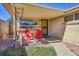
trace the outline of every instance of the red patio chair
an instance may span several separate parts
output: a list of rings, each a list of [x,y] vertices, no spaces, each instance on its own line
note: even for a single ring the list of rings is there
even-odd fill
[[[41,29],[37,29],[36,32],[36,38],[39,38],[37,39],[42,38],[43,34],[43,31]]]
[[[37,42],[40,38],[42,42],[45,43],[46,43],[45,37],[44,39],[43,36],[43,30],[41,29],[37,29],[36,32],[36,40]]]
[[[36,32],[34,41],[37,42],[38,42],[38,40],[42,38],[43,32],[41,29],[37,29]]]
[[[25,30],[25,39],[28,44],[29,44],[30,40],[31,35],[32,36],[29,30]]]

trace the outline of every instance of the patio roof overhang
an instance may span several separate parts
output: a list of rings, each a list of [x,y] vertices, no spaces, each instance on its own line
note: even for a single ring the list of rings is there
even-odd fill
[[[64,12],[65,17],[66,16],[71,15],[74,13],[79,13],[79,7],[75,7],[77,8],[70,9]]]
[[[39,6],[32,4],[25,3],[27,4],[20,3],[16,3],[11,5],[6,3],[3,4],[8,11],[12,14],[13,14],[12,7],[12,6],[16,8],[17,9],[23,8],[23,13],[22,18],[27,19],[46,19],[58,17],[64,14],[64,11],[62,11],[54,9],[50,9],[45,7]]]

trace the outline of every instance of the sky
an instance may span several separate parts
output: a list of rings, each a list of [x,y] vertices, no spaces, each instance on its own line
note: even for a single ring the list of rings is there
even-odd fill
[[[4,7],[1,3],[0,6],[0,19],[6,21],[11,17],[9,13]]]
[[[38,3],[39,5],[46,6],[52,8],[54,8],[60,10],[64,10],[68,9],[77,5],[79,5],[79,3]]]
[[[64,10],[68,9],[77,5],[79,5],[78,3],[37,3],[38,5],[45,6],[49,7],[53,9],[53,8],[56,9],[60,10]],[[0,19],[5,20],[5,21],[9,19],[11,17],[10,13],[6,10],[2,4],[0,2]]]

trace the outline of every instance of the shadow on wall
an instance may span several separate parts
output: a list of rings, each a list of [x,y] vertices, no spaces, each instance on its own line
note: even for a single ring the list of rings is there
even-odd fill
[[[64,21],[63,25],[64,25],[63,29],[64,27],[63,31],[63,35],[61,39],[62,39],[63,42],[63,38],[65,33],[66,27],[66,23]]]

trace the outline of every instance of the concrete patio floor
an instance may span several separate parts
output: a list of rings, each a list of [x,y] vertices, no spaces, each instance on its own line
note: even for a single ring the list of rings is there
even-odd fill
[[[47,44],[42,45],[44,44],[40,44],[41,47],[41,45],[46,46],[51,46],[55,48],[57,55],[58,56],[76,56],[75,52],[74,54],[68,47],[67,48],[63,42],[52,42],[54,43],[49,43],[46,45]],[[9,46],[10,45],[11,45],[13,41],[11,40],[7,40],[5,44],[5,42],[1,44],[0,43],[0,50],[4,50],[2,49],[1,48],[8,48]],[[36,45],[35,43],[34,45]],[[33,44],[32,43],[32,45],[33,45]]]
[[[57,43],[51,43],[50,45],[54,47],[56,51],[58,57],[59,56],[77,56],[72,52],[71,52],[69,48],[68,48],[61,42]]]

